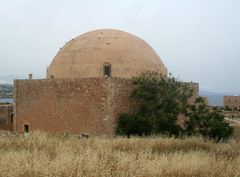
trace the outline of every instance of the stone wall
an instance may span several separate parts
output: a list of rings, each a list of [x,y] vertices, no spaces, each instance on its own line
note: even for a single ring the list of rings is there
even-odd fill
[[[13,105],[11,104],[2,104],[4,105],[0,105],[0,129],[5,130],[13,130]]]
[[[225,117],[234,119],[235,118],[240,118],[240,111],[228,111],[224,110],[222,113]]]
[[[20,133],[24,132],[24,127],[28,125],[29,132],[37,130],[53,133],[66,132],[95,135],[115,135],[115,131],[118,119],[120,113],[130,113],[137,110],[139,103],[138,103],[130,98],[133,88],[131,81],[132,80],[109,77],[105,78],[67,79],[54,79],[32,80],[15,80],[14,85],[14,130]],[[198,95],[198,84],[194,83],[185,83],[194,89],[194,95],[192,99]]]
[[[240,96],[224,96],[224,107],[227,107],[233,110],[240,111]]]
[[[15,104],[14,109],[15,116],[14,121],[14,130],[21,133],[24,131],[24,125],[29,125],[29,132],[37,130],[45,131],[53,133],[59,132],[86,133],[92,135],[114,135],[116,126],[117,119],[120,113],[125,112],[130,112],[136,110],[136,106],[137,104],[130,100],[129,96],[130,96],[133,87],[130,80],[117,78],[89,78],[85,79],[55,79],[33,80],[15,80],[14,85],[15,86],[14,95]]]

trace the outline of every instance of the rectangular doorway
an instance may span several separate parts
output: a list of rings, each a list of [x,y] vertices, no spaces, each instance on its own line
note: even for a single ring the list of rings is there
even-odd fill
[[[24,125],[24,133],[29,133],[29,125],[25,124]]]

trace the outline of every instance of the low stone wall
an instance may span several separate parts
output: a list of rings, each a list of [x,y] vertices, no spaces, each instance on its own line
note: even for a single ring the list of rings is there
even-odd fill
[[[54,133],[59,132],[85,133],[92,135],[114,135],[119,114],[123,112],[130,112],[136,110],[137,103],[129,98],[133,88],[131,80],[126,79],[114,78],[108,77],[110,78],[97,78],[75,79],[54,79],[32,80],[15,80],[14,85],[14,111],[15,115],[14,122],[14,130],[21,133],[25,131],[31,131],[40,130]]]

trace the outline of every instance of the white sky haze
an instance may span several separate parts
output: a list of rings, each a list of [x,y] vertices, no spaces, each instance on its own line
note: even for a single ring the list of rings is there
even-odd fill
[[[175,76],[185,81],[192,81],[199,82],[202,90],[240,93],[240,0],[123,0],[119,1],[115,0],[11,0],[0,0],[0,76],[3,75],[13,74],[27,77],[28,73],[33,73],[33,75],[41,78],[45,77],[46,69],[60,48],[69,40],[85,32],[101,28],[113,28],[125,31],[138,36],[143,39],[152,46],[159,55],[170,72]]]

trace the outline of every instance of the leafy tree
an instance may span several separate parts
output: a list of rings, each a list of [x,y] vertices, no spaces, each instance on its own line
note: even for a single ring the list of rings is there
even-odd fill
[[[169,77],[165,77],[155,72],[146,72],[137,77],[133,78],[133,84],[136,86],[132,93],[131,97],[140,101],[141,105],[137,113],[133,114],[120,114],[119,123],[116,134],[129,136],[132,135],[136,135],[140,136],[154,134],[163,134],[172,136],[173,135],[178,136],[180,132],[190,136],[195,135],[201,135],[205,137],[216,141],[225,140],[233,133],[233,129],[225,122],[222,114],[217,110],[209,110],[203,99],[203,98],[198,97],[192,105],[189,101],[192,96],[192,91],[187,84],[182,83],[178,80],[170,75]],[[181,127],[178,122],[179,115],[185,115],[185,124]]]
[[[204,100],[200,97],[195,100],[195,104],[191,105],[189,113],[187,115],[185,123],[186,131],[188,135],[194,135],[199,134],[206,138],[215,140],[217,142],[228,139],[232,134],[233,132],[233,128],[229,126],[229,124],[225,122],[224,117],[220,112],[219,110],[209,110],[208,106],[205,104]]]
[[[124,113],[120,115],[119,124],[119,125],[117,129],[117,134],[125,136],[130,137],[130,135],[134,135],[141,136],[145,135],[145,136],[150,134],[152,129],[151,126],[152,128],[151,122],[147,119],[146,119],[140,115],[134,114],[130,114]]]
[[[166,78],[159,74],[155,72],[147,72],[140,75],[139,77],[133,78],[133,83],[136,87],[132,94],[132,98],[138,99],[141,103],[139,111],[134,115],[128,115],[128,120],[125,115],[120,117],[120,121],[119,126],[121,127],[123,122],[128,122],[128,129],[131,124],[133,120],[129,119],[131,118],[135,119],[133,124],[139,128],[136,129],[128,130],[124,133],[129,134],[140,134],[137,132],[141,131],[145,134],[162,134],[175,135],[177,136],[182,129],[177,122],[179,114],[184,114],[189,106],[188,101],[192,94],[192,92],[187,85],[182,83],[170,75],[168,78]],[[151,126],[150,132],[141,129],[141,123],[145,121],[149,127]],[[139,122],[136,120],[142,120]],[[137,130],[136,132],[133,130]]]

